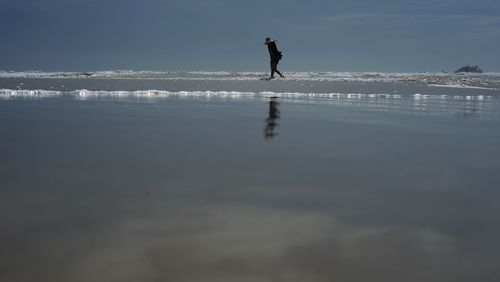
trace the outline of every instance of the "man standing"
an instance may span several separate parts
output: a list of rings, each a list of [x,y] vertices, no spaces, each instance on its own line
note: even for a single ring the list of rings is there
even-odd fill
[[[282,57],[282,53],[277,49],[276,43],[271,37],[267,37],[265,41],[266,46],[267,45],[270,56],[271,62],[270,60],[271,71],[271,75],[269,79],[273,79],[274,78],[274,74],[275,72],[279,74],[283,79],[285,77],[278,71],[277,66]]]

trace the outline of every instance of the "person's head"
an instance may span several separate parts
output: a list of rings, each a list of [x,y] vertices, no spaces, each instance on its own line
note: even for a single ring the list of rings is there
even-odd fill
[[[269,44],[270,43],[275,41],[270,37],[266,37],[265,42],[265,44]]]

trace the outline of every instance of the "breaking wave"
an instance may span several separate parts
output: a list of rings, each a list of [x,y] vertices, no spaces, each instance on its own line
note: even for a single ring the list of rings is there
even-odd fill
[[[329,98],[330,99],[401,99],[403,95],[379,93],[377,94],[353,93],[310,93],[288,92],[276,92],[270,91],[252,92],[230,91],[174,91],[152,90],[122,91],[96,91],[83,89],[70,91],[34,90],[4,89],[0,89],[0,98],[47,98],[65,95],[82,99],[103,97],[120,98],[161,98],[176,97],[237,98],[250,97],[263,98],[276,97],[280,98],[301,99]],[[451,99],[460,100],[482,100],[495,98],[490,95],[473,95],[469,96],[457,95],[423,95],[418,93],[411,96],[414,100],[430,99],[434,100],[438,99],[443,100]]]
[[[393,73],[371,72],[285,72],[286,81],[327,81],[382,82],[421,83],[433,86],[452,87],[457,87],[461,88],[470,87],[480,87],[483,89],[492,89],[500,87],[500,73],[466,74],[440,73]],[[235,80],[242,81],[263,80],[267,78],[268,74],[261,72],[235,72],[221,71],[215,72],[199,71],[181,72],[177,71],[173,72],[143,71],[119,70],[114,70],[110,71],[82,72],[48,72],[32,71],[22,72],[0,71],[0,78],[50,78],[65,79],[69,78],[78,79],[144,79],[167,80]]]
[[[137,100],[154,102],[171,97],[205,99],[267,99],[274,97],[293,103],[332,104],[359,107],[371,111],[412,113],[430,115],[448,115],[469,118],[482,118],[500,120],[500,100],[497,96],[483,95],[464,96],[460,95],[431,95],[419,94],[409,95],[387,94],[382,93],[376,94],[348,93],[308,93],[274,92],[267,91],[259,92],[215,91],[178,91],[178,92],[155,90],[125,91],[93,91],[84,89],[72,91],[25,90],[0,89],[0,100],[33,99],[42,99],[65,96],[78,100],[90,100],[112,98],[112,99]]]

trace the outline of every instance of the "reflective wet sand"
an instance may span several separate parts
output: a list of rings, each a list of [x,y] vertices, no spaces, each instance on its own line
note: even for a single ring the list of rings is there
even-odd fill
[[[80,99],[64,95],[45,99],[12,98],[0,102],[0,281],[374,281],[499,281],[498,257],[500,180],[500,122],[497,99],[419,99],[417,95],[388,99],[368,97],[296,99],[260,97],[229,98],[169,97],[157,100],[124,98]]]

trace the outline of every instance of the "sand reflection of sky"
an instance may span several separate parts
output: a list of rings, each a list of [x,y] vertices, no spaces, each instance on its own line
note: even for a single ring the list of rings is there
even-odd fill
[[[60,279],[69,279],[73,281],[271,281],[330,281],[334,280],[351,281],[369,280],[376,281],[408,281],[408,278],[418,277],[427,281],[451,281],[456,278],[458,268],[456,244],[451,237],[429,229],[421,228],[395,228],[373,225],[354,225],[339,221],[335,217],[324,214],[291,212],[261,209],[241,206],[206,206],[139,217],[128,217],[112,223],[101,231],[100,237],[86,236],[60,240],[50,257],[62,256],[74,253],[63,264],[65,271],[47,270],[37,281],[52,281]],[[78,244],[80,240],[87,241],[80,252],[71,252],[81,248],[71,244]],[[39,243],[46,245],[58,237],[53,237]],[[20,277],[12,276],[13,281]]]
[[[0,204],[0,277],[2,281],[152,281],[455,281],[495,281],[500,274],[497,266],[498,208],[499,154],[497,121],[452,119],[429,115],[424,118],[396,112],[390,114],[324,105],[301,104],[280,100],[280,136],[269,142],[262,138],[262,131],[271,106],[269,100],[257,99],[232,103],[215,99],[208,101],[174,99],[155,104],[86,103],[72,99],[54,98],[54,102],[36,101],[2,104],[1,118]]]

